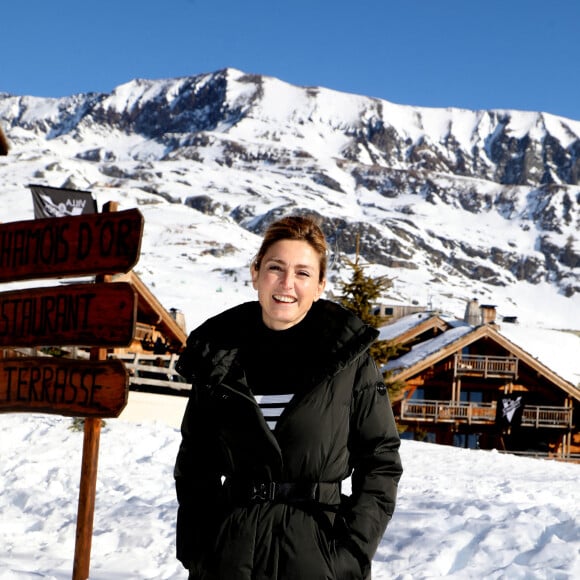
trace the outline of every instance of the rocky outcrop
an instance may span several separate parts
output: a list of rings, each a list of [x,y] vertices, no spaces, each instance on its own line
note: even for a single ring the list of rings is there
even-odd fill
[[[505,285],[517,280],[553,283],[568,297],[580,290],[580,123],[540,113],[509,111],[469,111],[411,108],[361,96],[347,95],[320,88],[299,88],[271,78],[226,69],[212,74],[156,81],[138,79],[116,88],[112,93],[77,95],[56,100],[0,94],[0,114],[16,151],[23,146],[47,157],[46,167],[37,170],[36,175],[57,174],[64,180],[76,180],[62,160],[55,161],[56,144],[64,144],[72,159],[90,164],[103,184],[135,188],[210,215],[227,216],[242,227],[259,233],[272,218],[290,211],[319,211],[335,252],[351,254],[357,250],[369,262],[402,269],[432,268],[434,277],[443,277],[442,266],[491,285]],[[426,228],[423,223],[424,203],[438,214],[472,220],[479,233],[457,239],[447,226],[452,218],[442,219],[440,229]],[[489,216],[496,216],[510,233],[503,239],[486,227]],[[211,172],[232,176],[227,187],[216,185]]]

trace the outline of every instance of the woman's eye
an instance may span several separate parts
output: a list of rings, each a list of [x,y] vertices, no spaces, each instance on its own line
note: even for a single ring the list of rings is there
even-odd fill
[[[299,276],[310,277],[310,273],[307,271],[299,271],[298,274]]]

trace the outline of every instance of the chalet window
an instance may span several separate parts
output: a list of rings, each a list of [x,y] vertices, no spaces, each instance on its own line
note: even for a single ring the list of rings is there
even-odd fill
[[[464,402],[469,402],[480,403],[484,401],[483,392],[479,391],[461,391],[460,396],[460,400]]]
[[[455,433],[453,437],[453,446],[471,449],[479,449],[479,440],[480,434],[474,433],[469,434]]]
[[[423,388],[417,388],[413,393],[411,397],[410,396],[410,400],[422,400],[426,398],[425,396],[425,392]]]

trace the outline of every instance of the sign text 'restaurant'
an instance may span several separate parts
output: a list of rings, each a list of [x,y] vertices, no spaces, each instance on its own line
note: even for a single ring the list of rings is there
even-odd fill
[[[137,307],[136,293],[130,283],[118,282],[117,283],[77,284],[46,288],[37,288],[0,293],[0,346],[78,345],[89,346],[127,346],[131,341],[135,330]]]

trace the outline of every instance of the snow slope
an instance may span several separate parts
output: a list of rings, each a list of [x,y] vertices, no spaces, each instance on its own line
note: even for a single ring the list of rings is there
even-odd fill
[[[470,579],[521,580],[574,580],[580,577],[580,465],[506,455],[490,451],[469,450],[403,440],[402,455],[405,472],[401,481],[397,510],[373,561],[373,580]],[[128,419],[109,419],[102,430],[91,564],[91,580],[185,580],[188,576],[173,556],[176,507],[172,471],[180,437],[176,426],[183,409],[168,402],[162,416],[174,416],[166,422],[142,420],[134,414]],[[0,580],[63,580],[71,578],[73,561],[83,433],[70,431],[71,419],[53,416],[4,414],[0,423]]]

